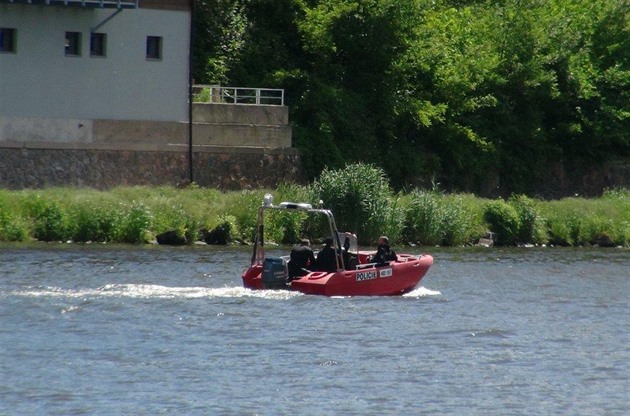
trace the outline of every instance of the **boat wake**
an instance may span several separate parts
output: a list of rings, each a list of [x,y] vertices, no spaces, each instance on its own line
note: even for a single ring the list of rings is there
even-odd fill
[[[171,287],[159,285],[141,284],[108,284],[98,288],[76,289],[66,289],[55,287],[32,287],[22,290],[8,293],[8,295],[28,297],[34,298],[39,297],[80,298],[79,299],[108,297],[119,298],[162,299],[186,299],[209,298],[257,298],[283,300],[304,296],[302,293],[283,290],[253,290],[241,287],[210,288],[206,287]],[[404,295],[404,297],[422,297],[439,295],[442,293],[421,286]]]
[[[209,288],[205,287],[170,287],[159,285],[133,284],[109,284],[98,288],[90,289],[65,289],[53,287],[35,287],[13,292],[11,295],[29,297],[88,298],[113,297],[121,297],[147,299],[186,299],[209,298],[243,298],[247,297],[256,298],[278,299],[282,300],[304,295],[297,292],[267,290],[263,291],[256,291],[240,287]]]

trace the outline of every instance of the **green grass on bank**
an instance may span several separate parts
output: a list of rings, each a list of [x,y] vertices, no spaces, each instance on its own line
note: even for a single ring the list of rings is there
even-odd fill
[[[168,187],[120,187],[105,192],[88,189],[58,188],[12,191],[0,190],[0,241],[49,241],[102,242],[136,244],[154,241],[156,236],[167,231],[173,231],[189,244],[203,239],[208,231],[220,230],[228,241],[252,241],[258,209],[265,193],[273,193],[276,203],[286,201],[318,203],[322,199],[325,207],[332,209],[339,229],[357,233],[361,245],[372,245],[378,236],[386,233],[395,244],[458,246],[473,244],[490,231],[499,245],[544,244],[571,246],[593,245],[630,247],[630,190],[606,191],[602,197],[593,199],[573,198],[551,201],[544,201],[522,196],[514,196],[507,200],[490,200],[467,194],[446,194],[436,191],[416,190],[406,193],[393,193],[382,171],[370,165],[358,164],[339,171],[325,171],[319,179],[309,186],[283,185],[274,190],[227,192],[193,186],[183,189]],[[323,235],[323,224],[303,214],[291,215],[281,212],[272,212],[266,220],[266,239],[290,245],[303,236],[314,238]]]

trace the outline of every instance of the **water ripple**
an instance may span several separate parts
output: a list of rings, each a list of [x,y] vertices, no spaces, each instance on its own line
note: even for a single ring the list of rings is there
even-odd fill
[[[607,250],[434,250],[436,262],[417,289],[401,297],[356,297],[330,298],[283,291],[251,291],[241,287],[241,272],[252,256],[250,250],[218,249],[64,248],[57,250],[0,250],[0,414],[109,414],[262,415],[289,414],[310,415],[335,414],[367,416],[421,414],[460,415],[477,414],[596,414],[619,415],[628,413],[630,306],[629,251]]]

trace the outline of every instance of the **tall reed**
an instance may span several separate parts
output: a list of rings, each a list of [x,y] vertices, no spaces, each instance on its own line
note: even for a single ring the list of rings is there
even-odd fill
[[[400,237],[400,231],[403,220],[403,214],[389,185],[387,177],[382,169],[368,164],[358,163],[348,165],[344,168],[339,170],[324,169],[319,178],[312,184],[315,192],[323,202],[325,206],[334,212],[338,228],[358,234],[359,244],[373,244],[379,236],[385,234],[389,236],[392,241],[398,241]]]
[[[567,198],[555,201],[549,201],[541,204],[540,210],[546,218],[550,244],[577,246],[584,245],[611,245],[626,246],[630,245],[630,197],[627,191],[611,191],[606,193],[600,198],[591,199],[577,198]]]
[[[481,216],[479,210],[470,202],[470,198],[460,195],[445,195],[435,191],[413,190],[409,196],[406,208],[403,235],[405,241],[422,245],[439,245],[460,246],[473,242],[485,233],[480,221]]]

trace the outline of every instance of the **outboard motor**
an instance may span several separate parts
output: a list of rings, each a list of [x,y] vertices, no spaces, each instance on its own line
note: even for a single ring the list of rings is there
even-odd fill
[[[263,262],[262,281],[263,287],[266,289],[287,289],[288,269],[286,260],[280,257],[266,257]]]

